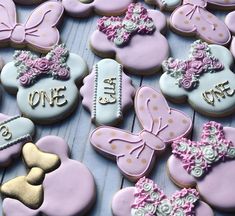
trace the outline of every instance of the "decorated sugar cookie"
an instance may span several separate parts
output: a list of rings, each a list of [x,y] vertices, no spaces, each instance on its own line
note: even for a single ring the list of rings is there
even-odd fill
[[[85,62],[81,57],[76,54],[71,53],[62,45],[57,45],[44,57],[40,58],[28,51],[16,51],[14,57],[14,62],[7,63],[4,67],[1,74],[1,81],[4,87],[10,92],[17,94],[17,101],[19,108],[23,115],[28,117],[34,121],[46,124],[60,120],[67,117],[75,109],[78,102],[79,96],[77,85],[80,80],[87,74],[87,67]]]
[[[207,0],[210,7],[212,7],[216,9],[234,9],[235,7],[235,0]]]
[[[149,174],[156,160],[157,155],[158,155],[165,150],[167,144],[178,138],[187,136],[190,132],[192,123],[190,118],[185,114],[169,107],[164,97],[160,93],[149,87],[142,87],[137,92],[135,98],[135,110],[138,118],[143,128],[143,130],[138,133],[133,133],[115,128],[106,126],[99,127],[93,131],[90,137],[90,141],[92,145],[96,150],[109,158],[116,160],[118,166],[124,176],[130,180],[135,181],[144,176]]]
[[[116,193],[112,201],[112,211],[114,216],[169,216],[214,216],[212,209],[205,203],[200,200],[198,192],[194,189],[183,189],[180,191],[175,192],[171,197],[167,197],[161,189],[152,180],[142,177],[135,185],[135,187],[128,187],[121,190]]]
[[[135,90],[131,83],[131,79],[126,75],[124,74],[122,65],[111,59],[103,59],[96,64],[93,68],[91,74],[87,76],[84,80],[84,84],[80,91],[83,98],[82,104],[91,112],[91,117],[93,122],[99,125],[114,125],[118,123],[122,120],[123,116],[123,112],[133,104],[133,98]]]
[[[227,45],[231,39],[231,35],[227,27],[224,22],[223,22],[211,13],[206,10],[207,2],[206,0],[184,0],[182,6],[178,7],[171,15],[170,20],[170,25],[172,29],[177,33],[187,36],[195,36],[206,41],[206,42],[221,45]]]
[[[32,121],[26,118],[18,116],[13,116],[15,117],[10,116],[0,113],[0,166],[5,166],[9,165],[13,158],[19,155],[22,147],[26,142],[31,141],[32,137],[34,134],[34,125]]]
[[[173,11],[171,10],[173,10],[180,5],[181,5],[182,1],[183,0],[145,0],[145,2],[149,4],[158,6],[161,10]]]
[[[51,1],[56,1],[61,3],[67,13],[68,14],[77,17],[85,17],[93,14],[96,13],[100,15],[104,15],[108,16],[115,15],[119,15],[123,13],[127,10],[129,4],[133,2],[135,0],[53,0]],[[44,1],[46,0],[30,0],[32,1],[26,0],[14,0],[15,2],[23,4],[32,4],[39,3]]]
[[[94,180],[92,175],[85,165],[77,161],[69,159],[68,154],[68,146],[63,139],[55,136],[48,136],[39,140],[35,145],[32,143],[28,143],[24,145],[22,154],[29,171],[27,175],[17,177],[5,183],[1,187],[1,193],[4,197],[3,204],[3,214],[6,216],[17,216],[21,215],[28,216],[37,216],[41,215],[54,216],[61,216],[84,215],[91,207],[94,202],[96,192]]]
[[[225,21],[225,22],[232,34],[233,35],[232,40],[230,47],[230,49],[235,59],[235,13],[234,11],[230,13],[226,16]]]
[[[54,2],[47,2],[39,6],[32,12],[27,21],[23,24],[17,22],[17,17],[15,5],[13,0],[0,0],[0,37],[0,45],[10,45],[18,47],[24,47],[31,48],[36,51],[45,52],[49,51],[54,45],[58,44],[60,37],[57,27],[63,13],[63,8],[60,3]]]
[[[167,40],[161,33],[166,26],[166,18],[161,12],[154,10],[147,10],[139,3],[130,5],[124,18],[118,17],[104,17],[98,20],[98,28],[92,35],[90,40],[91,50],[101,57],[108,57],[115,58],[119,63],[123,65],[125,69],[132,73],[146,75],[154,73],[159,70],[162,62],[164,60],[169,56],[169,49]]]
[[[173,154],[168,161],[168,169],[171,179],[178,185],[182,187],[192,187],[196,186],[200,194],[207,203],[219,209],[226,211],[234,211],[235,207],[235,197],[234,193],[235,187],[235,174],[233,171],[235,164],[235,144],[234,146],[235,138],[235,129],[230,127],[224,127],[219,123],[213,122],[209,122],[204,125],[200,142],[192,141],[185,139],[180,139],[174,142],[172,146],[173,150]]]
[[[160,87],[164,95],[176,102],[187,101],[194,109],[203,114],[211,116],[223,116],[231,114],[235,108],[235,84],[233,81],[235,77],[234,73],[230,69],[233,63],[233,59],[231,54],[227,48],[217,45],[208,45],[207,43],[200,41],[195,41],[191,46],[189,58],[185,60],[170,58],[163,62],[163,69],[165,72],[160,79]]]

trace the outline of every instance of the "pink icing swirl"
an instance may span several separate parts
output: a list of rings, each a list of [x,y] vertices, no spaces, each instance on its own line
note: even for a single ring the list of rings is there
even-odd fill
[[[18,77],[19,81],[22,86],[27,87],[32,85],[41,77],[46,75],[47,76],[52,77],[55,79],[68,80],[70,76],[70,69],[67,65],[66,62],[69,55],[69,51],[67,50],[63,44],[59,45],[56,45],[45,57],[39,58],[31,53],[32,52],[24,51],[16,51],[14,56],[15,62],[15,66],[17,67],[18,73]]]
[[[211,53],[210,47],[206,43],[199,40],[194,42],[191,46],[191,52],[190,57],[189,59],[184,61],[172,58],[168,58],[170,59],[164,61],[162,65],[164,71],[165,71],[177,80],[177,84],[181,87],[182,87],[186,90],[191,90],[197,87],[199,80],[200,76],[204,73],[208,73],[209,72],[211,73],[223,70],[224,68],[223,64],[218,60],[220,59],[215,58]]]
[[[194,189],[183,189],[180,191],[175,193],[171,198],[167,198],[167,197],[163,192],[152,180],[143,177],[136,183],[135,188],[136,189],[134,202],[131,207],[132,208],[131,213],[132,216],[140,216],[138,215],[144,216],[167,215],[177,215],[194,216],[194,211],[195,205],[199,198],[199,193]],[[183,214],[179,214],[180,211]]]
[[[173,142],[172,146],[173,150],[173,154],[182,161],[184,167],[188,173],[197,178],[202,177],[209,169],[213,164],[226,159],[235,159],[235,148],[232,142],[226,139],[225,136],[222,125],[218,123],[211,121],[204,125],[202,134],[200,142],[195,142],[188,140],[184,138],[179,139]]]
[[[147,34],[151,34],[155,29],[154,23],[151,17],[148,16],[148,11],[139,3],[133,3],[129,5],[127,12],[124,18],[116,17],[104,17],[98,20],[98,27],[99,31],[100,31],[107,35],[107,38],[113,42],[118,46],[122,46],[129,41],[132,35],[136,33],[143,34],[141,35]]]

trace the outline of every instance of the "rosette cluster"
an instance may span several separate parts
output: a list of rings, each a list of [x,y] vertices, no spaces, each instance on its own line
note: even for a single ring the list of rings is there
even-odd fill
[[[127,12],[124,18],[116,17],[104,17],[98,20],[98,27],[99,31],[100,31],[107,35],[107,38],[116,44],[114,45],[121,46],[128,42],[133,34],[135,33],[142,34],[150,34],[155,30],[155,26],[153,21],[151,17],[148,16],[148,11],[139,3],[133,3],[129,5]]]
[[[182,161],[184,167],[188,173],[197,178],[202,177],[208,170],[213,164],[221,160],[230,159],[235,159],[235,148],[232,142],[226,139],[225,136],[222,125],[216,122],[210,121],[203,126],[203,131],[200,142],[195,142],[188,140],[184,138],[179,139],[173,142],[172,146],[173,150],[172,153]]]
[[[134,216],[156,216],[160,215],[169,216],[194,216],[194,211],[195,203],[199,200],[199,193],[194,189],[184,189],[180,191],[175,193],[171,198],[167,198],[166,196],[158,187],[152,180],[143,177],[137,182],[135,186],[136,190],[135,195],[135,200],[132,206],[131,215]]]
[[[199,83],[199,79],[203,74],[204,73],[211,73],[223,70],[224,68],[223,64],[219,61],[219,59],[213,56],[211,52],[210,48],[207,43],[200,41],[202,40],[196,40],[191,46],[190,55],[188,60],[182,60],[171,58],[168,59],[163,62],[162,66],[164,71],[172,77],[176,79],[176,84],[180,87],[184,88],[186,90],[191,90],[197,87],[198,83]]]
[[[61,44],[62,45],[57,45],[44,57],[40,58],[29,51],[16,51],[14,55],[15,66],[17,67],[18,75],[18,77],[17,77],[19,81],[22,86],[27,87],[32,85],[40,78],[45,76],[52,77],[55,79],[65,80],[69,79],[70,75],[70,69],[66,63],[67,59],[69,55],[69,51],[65,48],[65,45]]]

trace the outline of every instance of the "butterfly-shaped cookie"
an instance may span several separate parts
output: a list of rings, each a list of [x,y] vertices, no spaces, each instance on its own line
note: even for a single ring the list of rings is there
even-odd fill
[[[225,21],[225,22],[232,34],[233,35],[232,40],[230,47],[231,52],[233,55],[235,59],[235,11],[234,11],[230,13],[226,16]]]
[[[204,124],[200,141],[195,142],[184,138],[174,141],[172,145],[173,151],[173,155],[171,155],[168,161],[168,170],[170,177],[174,183],[181,187],[197,187],[200,194],[208,204],[225,211],[234,211],[235,205],[235,197],[234,193],[235,187],[235,174],[234,170],[235,162],[235,135],[235,129],[230,127],[223,127],[220,123],[214,122],[208,122]]]
[[[3,206],[3,213],[7,216],[37,216],[41,215],[54,216],[83,215],[87,212],[94,202],[96,192],[95,183],[92,175],[85,165],[68,157],[68,146],[62,138],[54,136],[48,136],[39,140],[35,145],[32,143],[26,143],[23,148],[22,153],[25,163],[30,172],[25,176],[20,176],[8,181],[1,186],[1,194],[4,195]]]
[[[47,2],[39,6],[32,12],[27,21],[23,24],[17,22],[17,17],[15,3],[11,0],[0,0],[0,44],[4,45],[9,44],[19,47],[24,47],[26,46],[40,52],[45,52],[51,49],[55,45],[59,42],[60,36],[58,31],[57,26],[62,16],[64,10],[61,4],[56,2]]]
[[[212,209],[205,203],[199,200],[199,193],[194,189],[183,189],[180,191],[175,192],[172,196],[168,198],[160,188],[152,180],[142,177],[135,185],[135,187],[128,187],[121,190],[116,193],[112,201],[112,211],[114,216],[163,216],[206,216],[214,216]]]
[[[224,22],[223,22],[211,13],[206,10],[207,4],[207,0],[184,0],[182,6],[178,7],[171,15],[170,20],[170,25],[172,29],[177,33],[182,34],[187,36],[191,36],[193,35],[198,37],[210,43],[222,45],[225,45],[229,43],[231,39],[231,35],[227,27]]]
[[[51,0],[49,1],[54,1],[60,3],[64,8],[67,14],[68,14],[75,17],[85,17],[90,15],[94,13],[96,13],[100,15],[110,16],[111,15],[115,16],[116,15],[120,15],[126,11],[129,4],[133,2],[135,0]],[[14,0],[15,2],[28,5],[29,4],[33,4],[42,2],[47,0],[32,0],[34,1],[28,0]]]
[[[123,174],[130,180],[135,181],[149,173],[153,165],[154,165],[157,154],[165,150],[167,144],[180,137],[184,137],[190,132],[192,123],[190,118],[180,111],[170,108],[162,95],[150,87],[142,87],[137,92],[135,98],[135,110],[139,120],[143,128],[141,132],[135,134],[115,128],[105,126],[99,127],[93,131],[90,137],[90,141],[94,148],[106,156],[110,158],[116,159],[119,168]]]

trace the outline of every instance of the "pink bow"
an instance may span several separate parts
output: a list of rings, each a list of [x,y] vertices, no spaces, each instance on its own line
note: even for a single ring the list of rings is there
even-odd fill
[[[63,7],[60,3],[56,2],[47,2],[37,7],[31,14],[25,24],[17,23],[16,16],[17,18],[15,5],[12,0],[0,0],[0,41],[4,42],[8,41],[18,45],[29,45],[41,51],[50,50],[53,46],[59,42],[59,33],[56,27],[64,11]]]

